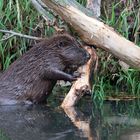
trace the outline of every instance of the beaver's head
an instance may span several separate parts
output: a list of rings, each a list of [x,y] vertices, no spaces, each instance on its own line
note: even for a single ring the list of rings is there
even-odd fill
[[[59,55],[63,61],[64,63],[67,67],[76,69],[80,66],[85,64],[90,58],[90,54],[83,48],[81,47],[80,43],[79,43],[75,40],[76,39],[67,34],[64,34],[62,35],[57,36],[57,43],[55,42],[57,45],[57,51],[59,54]]]

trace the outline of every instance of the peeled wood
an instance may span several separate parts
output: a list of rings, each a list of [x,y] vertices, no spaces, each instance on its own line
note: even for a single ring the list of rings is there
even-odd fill
[[[73,84],[70,90],[63,101],[61,105],[61,107],[65,108],[74,106],[78,101],[84,94],[89,93],[91,94],[93,82],[93,79],[91,79],[93,76],[95,70],[96,70],[98,62],[98,58],[94,49],[89,47],[90,46],[85,46],[84,48],[90,53],[91,57],[89,61],[83,66],[81,66],[78,70],[78,71],[81,75],[81,77],[76,80]]]
[[[140,47],[129,41],[120,35],[116,33],[113,29],[101,22],[94,18],[90,17],[86,15],[78,9],[70,4],[72,0],[59,0],[61,1],[55,0],[42,0],[47,6],[58,14],[68,23],[76,30],[82,40],[84,41],[88,44],[95,45],[111,53],[117,57],[131,66],[136,68],[140,69]]]

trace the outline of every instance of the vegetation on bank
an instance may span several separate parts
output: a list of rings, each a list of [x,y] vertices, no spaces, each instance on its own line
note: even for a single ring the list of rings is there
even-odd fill
[[[102,100],[105,96],[108,99],[113,99],[107,97],[109,97],[111,96],[115,99],[128,99],[139,98],[140,96],[140,71],[135,69],[130,68],[127,70],[120,66],[120,60],[117,59],[112,55],[108,53],[102,51],[101,53],[99,50],[99,60],[100,64],[97,79],[94,81],[96,82],[95,87],[95,92],[94,99],[97,99]],[[103,9],[102,15],[101,17],[104,22],[110,26],[111,26],[122,35],[126,38],[130,40],[140,46],[140,33],[139,35],[140,27],[140,19],[139,10],[140,3],[137,1],[133,1],[129,0],[131,1],[121,1],[116,3],[112,3],[107,7],[106,5],[102,5]],[[118,43],[120,42],[115,42]]]
[[[139,98],[140,88],[140,71],[132,69],[125,70],[119,65],[119,60],[112,55],[106,52],[97,49],[99,57],[99,64],[94,86],[93,99],[97,99],[101,101],[106,97],[109,99],[110,96],[117,97],[128,97],[135,98],[133,97]],[[0,3],[0,29],[9,30],[13,30],[13,31],[29,35],[41,37],[50,36],[53,34],[54,30],[53,28],[47,26],[47,25],[43,18],[37,12],[32,6],[29,0],[11,0],[7,1],[1,0]],[[128,39],[134,42],[138,45],[140,45],[139,30],[140,32],[139,25],[140,25],[139,6],[140,6],[138,2],[134,2],[130,1],[121,1],[117,3],[112,3],[109,7],[103,6],[103,13],[101,17],[103,21],[107,24],[111,26],[121,34]],[[26,38],[22,38],[15,36],[11,36],[10,34],[0,33],[0,69],[3,70],[7,69],[11,63],[28,50],[35,42],[35,40],[31,40]],[[76,0],[85,6],[86,4],[86,0]]]

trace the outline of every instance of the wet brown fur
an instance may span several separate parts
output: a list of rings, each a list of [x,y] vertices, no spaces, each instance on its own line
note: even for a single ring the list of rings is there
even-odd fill
[[[34,46],[22,56],[18,59],[4,72],[0,78],[0,104],[15,104],[24,102],[29,101],[33,103],[41,103],[46,101],[46,97],[50,94],[57,80],[73,81],[77,78],[72,75],[66,72],[69,68],[72,72],[74,71],[80,66],[84,64],[88,61],[89,57],[89,55],[80,45],[74,38],[67,34],[62,34],[64,35],[56,35],[52,37],[49,39],[44,40]]]

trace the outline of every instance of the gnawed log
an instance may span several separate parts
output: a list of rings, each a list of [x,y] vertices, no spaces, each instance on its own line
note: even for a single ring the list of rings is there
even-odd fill
[[[72,1],[74,4],[74,0],[42,0],[47,6],[58,14],[68,23],[76,30],[82,40],[86,42],[88,44],[95,45],[111,53],[117,57],[131,66],[136,68],[140,69],[140,47],[129,41],[120,35],[116,33],[113,29],[106,25],[102,22],[98,21],[98,20],[88,16],[77,8],[75,6],[71,5]]]
[[[92,89],[93,81],[93,73],[96,69],[97,67],[98,59],[96,53],[94,49],[88,46],[83,47],[90,53],[91,57],[89,61],[83,66],[81,66],[78,70],[78,71],[81,75],[81,77],[76,80],[73,84],[70,90],[63,101],[61,105],[61,107],[69,107],[74,106],[77,102],[83,95],[87,93],[91,93]]]

